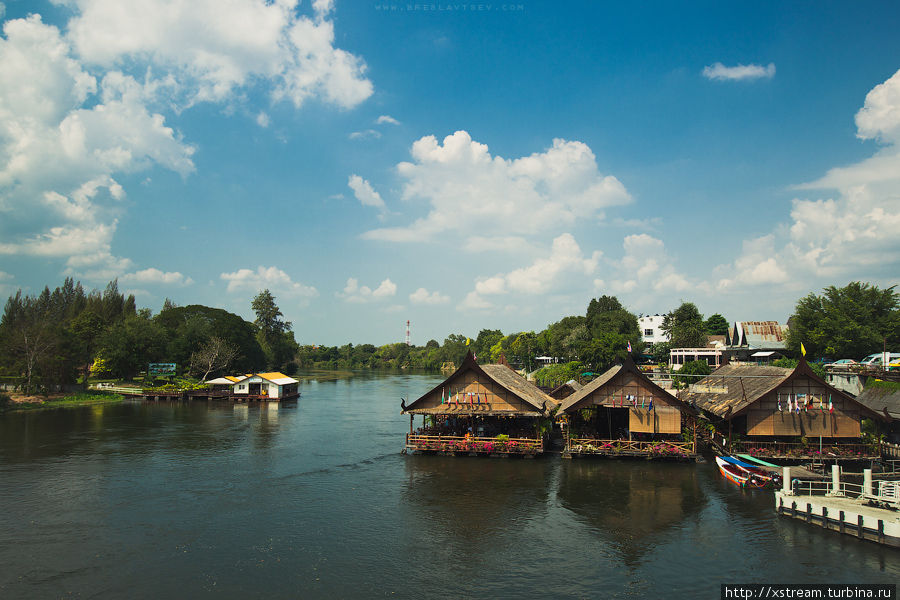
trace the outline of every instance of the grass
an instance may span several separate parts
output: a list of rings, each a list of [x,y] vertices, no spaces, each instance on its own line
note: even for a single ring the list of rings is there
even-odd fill
[[[17,402],[7,404],[6,409],[12,411],[42,410],[63,408],[67,408],[118,403],[123,401],[124,397],[119,394],[101,393],[89,393],[78,393],[62,397],[36,402]]]

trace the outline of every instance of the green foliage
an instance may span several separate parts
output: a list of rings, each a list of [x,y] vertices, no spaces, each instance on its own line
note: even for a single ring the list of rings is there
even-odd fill
[[[652,357],[653,362],[660,364],[668,364],[670,356],[670,351],[673,346],[668,342],[660,342],[651,345],[649,349],[649,353]]]
[[[785,358],[774,360],[771,364],[772,366],[790,369],[795,369],[799,363],[799,359]],[[823,366],[815,363],[807,363],[816,375],[823,379],[825,379],[826,372]]]
[[[708,363],[704,360],[697,360],[685,363],[673,376],[673,383],[678,387],[685,387],[702,379],[702,376],[709,375],[712,371]]]
[[[110,373],[119,379],[132,379],[150,363],[165,361],[166,331],[157,322],[134,315],[116,324],[106,331],[100,341],[101,352]]]
[[[727,335],[729,328],[729,323],[721,314],[715,313],[706,319],[704,323],[704,330],[707,335]]]
[[[605,370],[618,360],[623,360],[627,355],[627,347],[630,341],[633,357],[642,353],[643,344],[637,318],[634,314],[624,309],[616,297],[603,295],[598,299],[592,299],[588,305],[585,323],[590,339],[581,350],[579,358],[599,371]]]
[[[665,315],[661,329],[668,334],[670,343],[672,348],[697,348],[706,346],[707,335],[705,331],[705,325],[701,314],[694,303],[683,302],[679,307]]]
[[[787,337],[787,347],[799,356],[801,342],[807,350],[807,360],[822,357],[858,359],[881,350],[886,343],[889,351],[900,345],[900,297],[892,287],[880,289],[867,283],[853,282],[840,289],[829,285],[821,296],[811,293],[797,302]]]
[[[280,370],[288,362],[293,359],[299,348],[294,338],[291,322],[282,320],[283,315],[275,302],[275,298],[267,288],[258,294],[252,301],[251,306],[256,315],[255,325],[257,330],[257,339],[265,354],[268,369]]]
[[[586,367],[579,361],[572,361],[565,363],[560,363],[547,365],[543,367],[534,374],[535,381],[540,385],[554,388],[571,380],[580,380],[581,373],[585,372]]]
[[[894,392],[900,391],[900,382],[878,380],[871,376],[866,383],[865,388],[882,389]]]

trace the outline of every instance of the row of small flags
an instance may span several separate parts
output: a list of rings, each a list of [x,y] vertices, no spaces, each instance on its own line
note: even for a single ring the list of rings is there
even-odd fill
[[[458,389],[454,397],[452,390],[449,394],[446,393],[446,389],[442,388],[441,404],[454,404],[457,406],[464,404],[474,405],[483,403],[479,392],[465,392],[461,393]],[[486,397],[484,401],[486,402]]]
[[[637,395],[629,394],[624,394],[624,391],[620,397],[620,407],[625,407],[626,402],[630,402],[633,408],[638,408],[638,399]],[[653,403],[652,396],[648,398],[644,396],[640,400],[640,407],[642,410],[646,406],[648,410],[653,411]]]
[[[815,408],[814,403],[818,401],[818,407],[822,412],[826,412],[826,406],[823,397],[817,398],[811,395],[801,394],[788,394],[787,401],[787,412],[793,412],[800,413],[802,407],[807,413],[811,407]],[[827,406],[827,411],[832,414],[834,410],[831,394],[829,394]],[[781,395],[779,394],[777,400],[779,412],[784,412]]]

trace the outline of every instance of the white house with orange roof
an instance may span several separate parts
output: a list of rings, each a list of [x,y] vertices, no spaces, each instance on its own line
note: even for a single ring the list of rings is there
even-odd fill
[[[235,397],[243,396],[250,400],[262,400],[266,399],[277,400],[293,399],[299,397],[299,381],[279,372],[249,374],[235,379],[232,383],[232,391]]]

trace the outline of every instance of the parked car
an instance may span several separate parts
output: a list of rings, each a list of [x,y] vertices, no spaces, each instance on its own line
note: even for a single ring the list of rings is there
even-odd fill
[[[846,359],[841,359],[837,360],[832,363],[834,365],[847,365],[858,364],[858,362],[857,361],[853,359],[849,359],[845,358]]]
[[[879,367],[883,365],[885,360],[889,363],[893,363],[895,361],[900,361],[900,353],[896,353],[878,352],[879,353],[874,353],[867,356],[860,361],[861,365],[869,367]]]

